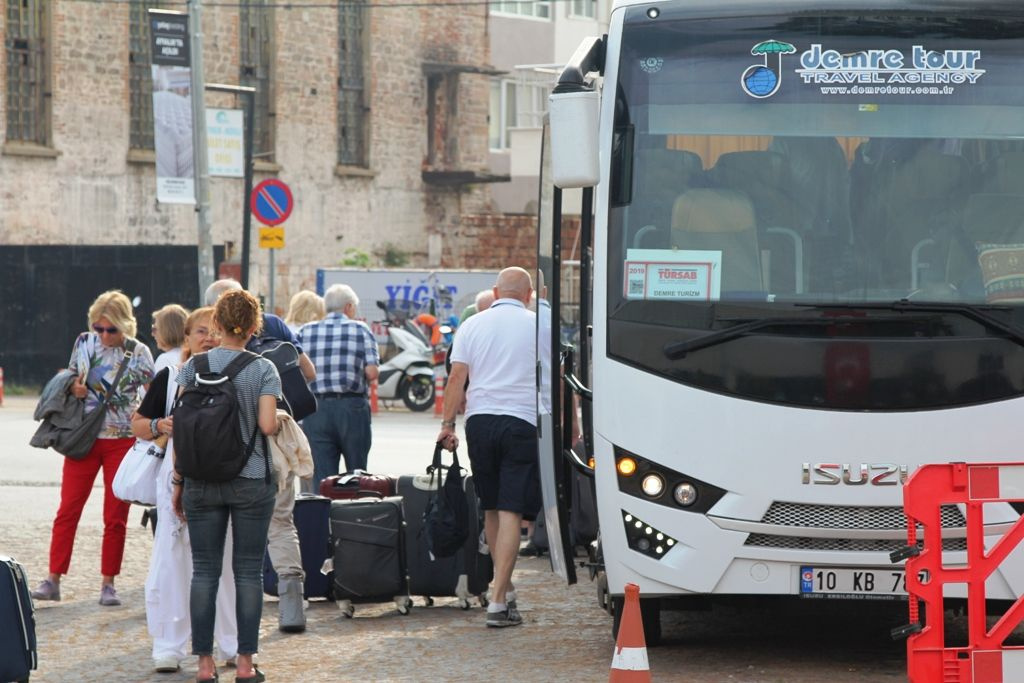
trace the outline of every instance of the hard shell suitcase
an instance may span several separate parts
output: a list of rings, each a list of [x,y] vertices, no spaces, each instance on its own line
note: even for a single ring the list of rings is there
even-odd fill
[[[464,477],[464,484],[469,510],[469,535],[463,548],[451,558],[431,558],[426,536],[423,532],[424,516],[432,495],[436,492],[444,476],[424,474],[400,476],[397,483],[397,491],[403,498],[406,516],[406,552],[411,595],[422,596],[429,606],[435,597],[459,597],[459,606],[467,610],[470,606],[470,598],[476,595],[481,605],[487,604],[484,596],[493,577],[493,564],[490,554],[486,550],[486,542],[483,536],[483,512],[480,508],[471,475]]]
[[[405,554],[405,527],[402,498],[394,496],[381,499],[371,498],[332,501],[330,513],[331,540],[333,548],[333,594],[345,617],[351,617],[354,612],[353,603],[394,601],[399,612],[407,615],[411,606]]]
[[[305,599],[318,598],[332,599],[332,584],[333,576],[323,574],[321,570],[325,562],[332,554],[330,534],[330,518],[331,500],[325,497],[308,494],[301,494],[296,497],[293,517],[298,536],[303,569],[305,574],[304,585],[304,595]],[[265,553],[263,581],[264,592],[269,595],[278,595],[278,576],[272,565],[269,552]]]
[[[3,683],[28,681],[32,670],[37,669],[37,647],[33,604],[26,574],[22,565],[12,558],[0,555],[0,679]]]
[[[384,475],[370,474],[360,470],[356,471],[327,477],[320,483],[319,488],[320,495],[337,500],[367,497],[386,497],[396,495],[395,484],[395,478]]]

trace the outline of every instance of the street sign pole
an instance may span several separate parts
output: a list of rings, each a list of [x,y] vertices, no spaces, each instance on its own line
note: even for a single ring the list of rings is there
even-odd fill
[[[276,179],[267,179],[255,187],[250,197],[250,211],[267,226],[278,226],[289,217],[294,207],[294,199],[290,189],[284,182]],[[280,245],[271,246],[275,242],[269,238],[266,246],[270,249],[269,260],[270,269],[269,288],[269,307],[273,312],[275,300],[275,249],[283,246],[284,239],[283,228],[278,228]],[[261,229],[261,242],[264,233]]]
[[[275,282],[276,278],[275,273],[275,259],[276,249],[269,249],[269,268],[270,272],[269,277],[269,310],[272,314],[274,311],[275,297]]]
[[[191,95],[193,126],[193,165],[195,172],[195,192],[197,217],[198,277],[198,301],[202,302],[205,291],[214,280],[214,261],[210,216],[210,180],[209,175],[205,108],[203,82],[203,55],[201,21],[201,0],[188,0],[188,5],[191,57]]]
[[[244,144],[244,189],[242,239],[242,253],[240,259],[241,270],[240,281],[243,289],[249,290],[249,277],[251,246],[251,210],[247,203],[252,193],[253,179],[253,132],[255,88],[247,86],[237,86],[222,84],[206,84],[206,90],[231,93],[245,97]]]

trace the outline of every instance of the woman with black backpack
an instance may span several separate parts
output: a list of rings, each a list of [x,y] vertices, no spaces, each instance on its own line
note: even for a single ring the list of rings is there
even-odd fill
[[[193,357],[181,367],[176,379],[181,388],[174,413],[175,471],[172,499],[176,513],[187,521],[192,550],[193,574],[190,595],[193,653],[199,656],[197,682],[218,680],[213,653],[213,633],[216,597],[229,518],[232,530],[238,636],[237,683],[258,683],[266,678],[252,663],[257,649],[262,606],[262,565],[276,494],[266,437],[278,431],[276,411],[282,383],[272,362],[244,350],[247,341],[260,330],[261,314],[259,302],[248,292],[237,290],[221,295],[214,312],[214,324],[221,334],[221,346]],[[234,410],[235,422],[212,427],[203,421],[222,409]],[[192,401],[191,396],[203,393],[210,401]],[[237,447],[225,450],[219,445],[234,440]],[[225,397],[236,401],[234,405],[224,406]]]

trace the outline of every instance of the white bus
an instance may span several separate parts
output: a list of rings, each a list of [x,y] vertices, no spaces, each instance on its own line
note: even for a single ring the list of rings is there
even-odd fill
[[[627,582],[639,583],[648,642],[659,640],[661,609],[769,596],[814,599],[905,599],[902,569],[888,554],[907,543],[901,486],[918,465],[937,461],[1024,461],[1024,439],[1014,426],[1024,415],[1024,11],[1019,0],[864,0],[854,3],[831,0],[626,0],[615,3],[607,36],[584,42],[553,90],[542,183],[540,265],[553,315],[551,331],[541,330],[554,355],[541,386],[555,386],[550,418],[542,419],[542,478],[554,569],[572,583],[576,578],[573,549],[581,476],[592,475],[601,535],[590,556],[607,605],[616,613]],[[566,312],[561,297],[564,259],[579,227],[561,219],[562,189],[582,188],[583,215],[580,311]],[[1013,600],[1024,590],[1024,552],[1017,551],[986,582],[989,599]],[[944,505],[944,560],[965,562],[964,510]],[[594,469],[569,452],[573,393],[581,397],[582,428]],[[1019,513],[1006,503],[985,511],[990,543]]]

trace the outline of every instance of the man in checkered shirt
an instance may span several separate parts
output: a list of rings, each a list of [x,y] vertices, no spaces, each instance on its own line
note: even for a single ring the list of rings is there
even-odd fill
[[[339,473],[340,456],[344,456],[346,472],[366,468],[371,442],[371,417],[368,396],[369,384],[378,377],[379,353],[374,335],[366,324],[355,319],[358,309],[359,300],[352,288],[343,284],[335,284],[324,293],[324,301],[327,315],[323,320],[306,324],[298,331],[299,342],[317,369],[317,377],[310,387],[318,401],[318,410],[301,421],[301,425],[310,443],[314,462],[314,481],[318,482],[328,476]]]

